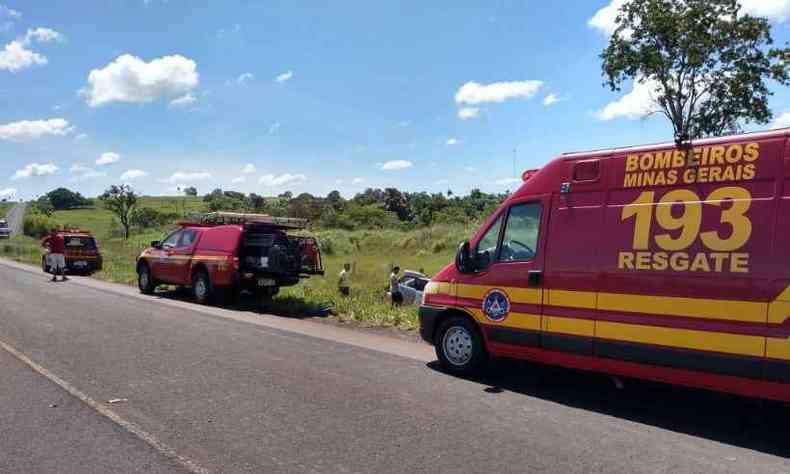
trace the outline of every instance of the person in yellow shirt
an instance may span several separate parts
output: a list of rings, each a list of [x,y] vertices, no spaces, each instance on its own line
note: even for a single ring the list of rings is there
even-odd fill
[[[350,275],[350,268],[351,268],[349,263],[345,263],[343,268],[339,274],[338,286],[340,294],[345,297],[350,296],[350,283],[349,279]]]

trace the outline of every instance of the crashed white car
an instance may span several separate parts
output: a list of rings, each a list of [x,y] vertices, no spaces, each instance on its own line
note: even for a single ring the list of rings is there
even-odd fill
[[[422,299],[423,292],[425,287],[430,280],[430,278],[424,274],[416,271],[409,270],[405,270],[399,281],[399,285],[401,293],[403,296],[403,305],[419,305]],[[391,292],[387,291],[387,297],[391,302]]]

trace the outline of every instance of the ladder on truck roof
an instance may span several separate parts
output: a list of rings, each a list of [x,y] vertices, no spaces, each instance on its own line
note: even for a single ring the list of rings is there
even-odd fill
[[[232,212],[213,212],[204,214],[200,218],[200,222],[205,225],[250,224],[266,224],[285,228],[300,229],[306,228],[307,224],[307,219],[293,218],[277,217],[266,214],[242,213]]]

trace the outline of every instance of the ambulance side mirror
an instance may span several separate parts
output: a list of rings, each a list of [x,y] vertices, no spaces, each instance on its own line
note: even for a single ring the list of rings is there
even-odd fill
[[[159,241],[152,241],[150,245],[152,248],[159,249],[161,248],[161,242]]]
[[[457,270],[461,273],[469,273],[473,272],[470,252],[470,244],[467,240],[459,245],[457,253],[455,262]]]

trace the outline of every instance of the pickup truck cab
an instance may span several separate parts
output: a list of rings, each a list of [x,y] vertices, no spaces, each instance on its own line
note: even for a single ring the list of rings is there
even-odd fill
[[[191,288],[197,302],[203,304],[234,295],[243,290],[250,291],[268,301],[283,287],[296,285],[301,278],[323,274],[320,251],[314,238],[288,235],[287,230],[304,228],[305,221],[250,214],[212,213],[198,223],[183,223],[161,241],[152,242],[151,247],[142,252],[137,261],[138,285],[143,294],[153,293],[158,285],[165,284]]]

